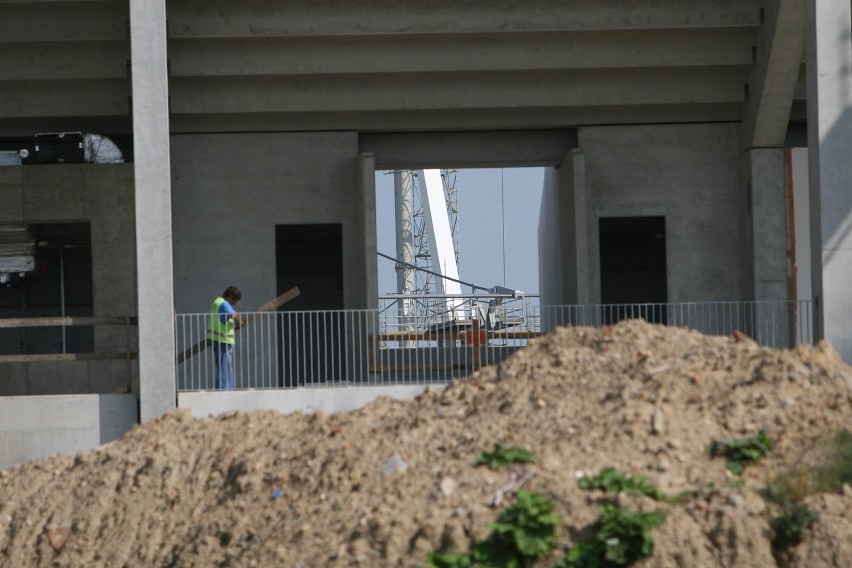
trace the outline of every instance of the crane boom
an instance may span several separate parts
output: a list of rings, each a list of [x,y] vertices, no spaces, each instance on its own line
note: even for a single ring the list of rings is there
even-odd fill
[[[448,295],[453,294],[461,294],[461,287],[459,283],[459,273],[454,248],[440,171],[436,169],[418,170],[418,177],[422,180],[423,189],[421,193],[429,245],[433,260],[433,270],[447,278],[438,278],[436,284],[439,293]],[[464,319],[464,308],[459,305],[454,305],[453,299],[447,299],[447,310],[453,319]]]

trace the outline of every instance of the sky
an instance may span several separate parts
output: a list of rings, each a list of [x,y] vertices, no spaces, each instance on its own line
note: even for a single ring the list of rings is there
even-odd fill
[[[540,168],[507,168],[503,169],[465,169],[456,171],[456,186],[458,191],[459,233],[459,280],[486,287],[499,285],[522,291],[529,295],[539,293],[539,285],[537,237],[544,170]],[[395,235],[393,174],[377,170],[376,175],[378,252],[394,257],[396,252]],[[396,277],[393,261],[378,257],[379,294],[396,293]],[[462,293],[470,293],[469,287],[462,286]]]

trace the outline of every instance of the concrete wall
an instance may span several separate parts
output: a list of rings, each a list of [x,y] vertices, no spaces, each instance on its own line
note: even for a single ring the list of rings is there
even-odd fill
[[[421,394],[426,386],[412,386],[380,387],[318,388],[279,390],[248,390],[229,392],[194,392],[178,393],[178,407],[189,409],[194,417],[199,418],[231,411],[275,410],[284,413],[321,411],[326,413],[347,412],[357,409],[381,397],[388,397],[402,400],[411,399]],[[440,388],[433,385],[433,389]]]
[[[338,223],[342,225],[343,245],[344,303],[346,308],[364,308],[366,293],[362,271],[365,228],[358,186],[358,142],[356,133],[315,133],[174,135],[171,142],[175,293],[175,308],[178,313],[207,313],[212,301],[227,285],[236,284],[243,293],[240,309],[250,311],[277,296],[276,282],[275,229],[276,224]]]
[[[579,130],[579,145],[585,157],[585,181],[589,202],[587,223],[589,240],[590,302],[600,302],[600,271],[598,219],[608,216],[665,216],[668,302],[700,301],[749,300],[743,274],[750,261],[740,220],[746,213],[741,206],[737,124],[698,124],[694,125],[623,126],[584,128]]]
[[[137,399],[135,395],[97,395],[0,397],[0,470],[31,460],[55,454],[74,455],[79,452],[88,451],[121,437],[137,422]]]
[[[91,230],[93,305],[94,317],[136,316],[136,270],[133,164],[55,164],[0,167],[0,223],[15,222],[40,223],[78,221],[89,221]],[[108,393],[129,384],[131,375],[136,376],[135,363],[129,371],[125,361],[92,361],[90,362],[7,364],[0,365],[0,396],[32,394],[83,393]],[[124,351],[126,346],[125,329],[100,327],[95,329],[95,351]],[[135,331],[132,331],[131,344],[135,350]]]

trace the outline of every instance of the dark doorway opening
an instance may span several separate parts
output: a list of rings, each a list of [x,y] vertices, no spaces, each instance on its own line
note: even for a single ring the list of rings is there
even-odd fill
[[[319,381],[333,374],[329,367],[336,362],[328,360],[329,349],[334,345],[339,345],[341,333],[334,314],[321,311],[344,309],[342,225],[337,224],[276,225],[276,261],[277,289],[279,295],[294,287],[299,287],[300,296],[279,308],[284,313],[279,320],[279,334],[281,338],[279,353],[279,386],[292,387]]]
[[[12,255],[34,256],[33,270],[6,274],[0,286],[0,318],[87,317],[93,315],[92,261],[90,224],[86,222],[64,223],[44,223],[14,226],[15,231],[0,229],[0,256],[7,251]],[[17,354],[93,353],[94,331],[90,325],[67,327],[35,327],[0,330],[0,355]],[[26,237],[13,243],[4,242],[12,233],[21,233]],[[20,249],[27,252],[14,252]]]
[[[605,323],[610,324],[624,319],[641,318],[654,323],[667,323],[667,295],[665,216],[649,217],[612,217],[599,219],[601,282],[601,298]]]

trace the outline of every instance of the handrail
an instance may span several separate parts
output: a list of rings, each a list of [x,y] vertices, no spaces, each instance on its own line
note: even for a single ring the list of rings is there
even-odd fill
[[[66,362],[77,361],[127,360],[128,364],[128,376],[130,372],[129,366],[130,361],[138,359],[138,353],[131,351],[131,341],[129,328],[138,325],[138,318],[134,316],[116,317],[94,316],[50,316],[46,317],[18,318],[0,318],[0,329],[16,329],[46,327],[67,327],[116,326],[124,326],[126,347],[124,351],[112,351],[87,353],[36,353],[0,355],[0,363]]]
[[[138,318],[134,317],[99,317],[59,316],[57,317],[15,318],[0,318],[0,328],[56,327],[93,326],[99,325],[110,326],[138,325]]]

